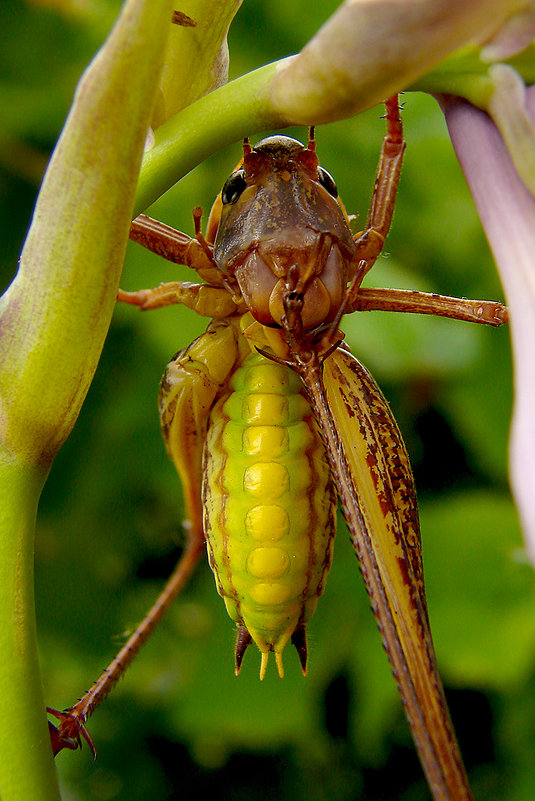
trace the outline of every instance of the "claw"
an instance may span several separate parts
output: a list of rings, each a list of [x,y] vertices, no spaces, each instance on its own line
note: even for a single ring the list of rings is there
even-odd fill
[[[54,725],[51,721],[48,721],[49,733],[54,757],[64,748],[75,750],[79,747],[80,743],[79,739],[72,739],[61,733],[59,728]]]
[[[60,722],[59,726],[57,727],[49,721],[49,731],[53,753],[55,757],[63,748],[74,750],[82,747],[82,737],[86,741],[90,749],[94,759],[96,759],[97,752],[91,737],[86,729],[84,717],[76,712],[74,707],[60,712],[54,709],[47,707],[47,712],[57,718]]]

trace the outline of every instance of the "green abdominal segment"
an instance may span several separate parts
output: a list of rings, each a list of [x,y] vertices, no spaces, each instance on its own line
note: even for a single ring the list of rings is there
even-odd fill
[[[299,378],[288,368],[259,354],[250,354],[233,373],[226,393],[220,397],[211,412],[204,452],[203,489],[204,527],[210,561],[219,592],[224,598],[229,615],[238,624],[237,670],[245,648],[252,638],[262,653],[261,676],[265,673],[269,651],[274,651],[279,672],[282,676],[282,652],[290,637],[298,649],[303,669],[306,665],[305,626],[313,612],[331,562],[333,537],[335,530],[335,498],[325,451]]]

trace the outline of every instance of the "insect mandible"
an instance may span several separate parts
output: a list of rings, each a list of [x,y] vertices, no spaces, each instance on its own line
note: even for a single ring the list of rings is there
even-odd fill
[[[237,628],[235,663],[238,674],[247,647],[254,641],[261,652],[261,679],[272,651],[279,674],[283,675],[282,652],[289,641],[295,645],[304,674],[307,666],[306,626],[322,591],[331,560],[338,496],[426,775],[435,798],[453,801],[472,798],[448,713],[434,655],[424,589],[416,495],[407,453],[391,411],[369,372],[347,351],[339,326],[342,314],[373,309],[431,314],[493,325],[507,322],[507,309],[497,302],[463,300],[413,291],[361,288],[362,280],[381,252],[391,222],[405,144],[397,96],[386,102],[387,130],[365,231],[353,237],[333,179],[318,163],[312,128],[307,146],[285,136],[272,136],[252,147],[245,140],[243,163],[231,174],[211,212],[205,237],[200,230],[201,209],[194,210],[196,237],[191,238],[143,215],[133,223],[131,238],[168,259],[193,267],[204,283],[173,282],[133,293],[119,291],[118,299],[146,310],[179,303],[213,319],[205,333],[169,363],[160,389],[160,414],[166,447],[182,480],[187,514],[187,548],[162,594],[113,662],[81,700],[65,712],[50,711],[60,719],[59,730],[52,728],[54,750],[77,747],[82,735],[93,747],[84,723],[113,686],[183,586],[206,546],[218,589]]]

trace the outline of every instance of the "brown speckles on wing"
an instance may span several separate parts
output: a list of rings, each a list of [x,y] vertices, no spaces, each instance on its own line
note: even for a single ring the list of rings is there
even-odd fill
[[[416,494],[408,456],[399,429],[384,397],[368,371],[349,352],[338,349],[325,363],[325,381],[330,405],[338,404],[337,424],[348,430],[344,438],[348,451],[348,456],[356,472],[362,511],[372,528],[379,533],[380,541],[387,552],[407,563],[404,573],[410,578],[407,587],[420,614],[426,615],[421,546]],[[379,532],[384,526],[384,535]]]
[[[471,801],[472,797],[449,716],[437,667],[429,625],[424,587],[418,517],[414,484],[406,451],[396,423],[385,400],[373,379],[363,366],[346,351],[338,349],[324,361],[322,378],[318,358],[302,359],[295,364],[306,387],[324,438],[340,500],[388,657],[403,700],[407,716],[435,801]]]

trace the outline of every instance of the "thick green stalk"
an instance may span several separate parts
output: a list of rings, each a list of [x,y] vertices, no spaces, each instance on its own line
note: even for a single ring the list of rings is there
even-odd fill
[[[16,277],[0,303],[0,794],[2,801],[58,801],[59,793],[47,728],[37,653],[33,584],[33,554],[35,518],[38,499],[51,462],[73,426],[95,370],[112,314],[127,241],[140,159],[161,71],[174,0],[128,0],[110,37],[81,80],[72,109],[46,175]]]
[[[138,214],[143,211],[188,172],[216,151],[244,137],[259,131],[284,127],[292,124],[292,120],[279,112],[271,103],[270,91],[274,77],[291,59],[285,59],[279,62],[266,65],[231,82],[202,97],[173,116],[154,131],[154,146],[144,154],[136,197],[135,210]]]
[[[51,755],[49,737],[43,706],[43,699],[37,649],[33,586],[33,535],[38,499],[47,474],[43,471],[33,470],[7,462],[0,473],[0,496],[2,500],[0,508],[0,688],[0,796],[3,801],[56,801],[60,798],[57,777]]]

